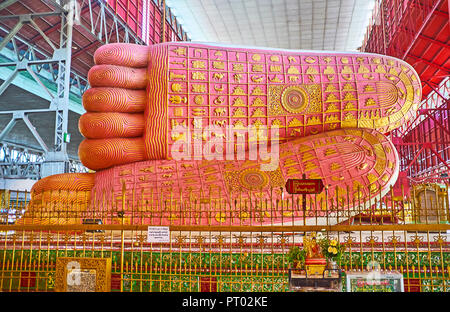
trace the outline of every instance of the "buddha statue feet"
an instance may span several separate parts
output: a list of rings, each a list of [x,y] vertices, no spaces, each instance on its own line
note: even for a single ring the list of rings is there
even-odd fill
[[[47,177],[37,182],[33,189],[32,202],[26,214],[41,214],[33,222],[60,222],[79,223],[81,219],[43,217],[45,211],[54,214],[67,208],[69,203],[77,203],[81,211],[104,214],[106,222],[119,222],[112,212],[119,211],[122,219],[135,212],[117,206],[124,196],[135,203],[152,202],[148,208],[155,213],[160,211],[160,219],[138,219],[146,224],[182,224],[186,219],[184,203],[164,216],[162,205],[154,202],[155,198],[166,200],[170,196],[207,203],[218,199],[232,204],[238,193],[250,202],[254,192],[274,206],[284,198],[282,189],[288,178],[321,178],[328,189],[307,202],[312,211],[320,211],[327,207],[339,207],[345,211],[384,195],[395,182],[398,174],[398,157],[394,146],[383,134],[399,126],[415,114],[421,99],[420,80],[412,67],[401,60],[376,54],[356,53],[296,51],[185,42],[173,42],[149,46],[111,44],[100,47],[94,55],[96,65],[89,71],[88,79],[91,87],[82,97],[86,113],[80,117],[79,128],[85,139],[79,146],[79,158],[85,166],[98,172],[90,174],[65,174]],[[194,218],[198,224],[246,224],[238,215],[248,208],[234,205],[225,213],[220,211]],[[272,207],[263,214],[266,219],[260,224],[283,224],[283,213]],[[308,219],[305,212],[291,212],[295,220]]]

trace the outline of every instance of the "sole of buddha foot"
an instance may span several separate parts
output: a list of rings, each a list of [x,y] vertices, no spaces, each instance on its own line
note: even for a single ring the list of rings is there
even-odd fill
[[[91,69],[89,78],[92,88],[82,100],[89,114],[95,113],[95,118],[82,118],[80,126],[87,140],[80,147],[80,158],[87,167],[96,170],[137,161],[156,159],[173,159],[172,147],[181,138],[174,128],[185,127],[193,133],[195,129],[203,129],[207,126],[217,126],[221,132],[228,126],[234,130],[255,127],[279,128],[279,135],[283,141],[333,130],[347,128],[370,128],[385,133],[400,126],[414,115],[421,100],[421,90],[419,77],[412,67],[405,62],[392,57],[367,53],[300,51],[212,44],[201,44],[184,42],[158,44],[148,47],[124,44],[117,44],[102,46],[95,54],[97,65]],[[132,119],[137,120],[138,128],[125,129]],[[134,145],[143,151],[138,153],[133,149]],[[111,145],[108,140],[115,140]],[[215,133],[221,137],[223,133]]]

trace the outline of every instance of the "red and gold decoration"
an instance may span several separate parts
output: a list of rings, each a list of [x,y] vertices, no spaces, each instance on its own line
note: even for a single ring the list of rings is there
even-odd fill
[[[87,112],[80,119],[79,129],[86,139],[79,145],[79,156],[85,166],[98,172],[90,174],[67,174],[44,178],[35,185],[30,210],[41,210],[45,203],[53,203],[56,210],[67,200],[67,196],[45,197],[45,192],[62,190],[70,196],[70,192],[83,191],[87,199],[93,200],[92,192],[109,195],[122,190],[138,190],[142,200],[148,200],[154,194],[164,195],[170,192],[180,194],[185,198],[192,196],[200,201],[212,199],[232,200],[236,191],[260,192],[261,198],[284,197],[279,191],[289,178],[322,179],[328,193],[320,193],[313,209],[321,210],[325,200],[342,205],[343,210],[353,200],[369,199],[385,194],[397,179],[399,164],[397,153],[392,143],[383,134],[399,126],[415,114],[421,99],[420,80],[410,65],[395,58],[373,54],[290,51],[179,42],[171,42],[149,46],[126,44],[111,44],[100,47],[94,55],[96,65],[89,72],[90,89],[83,95],[83,104]],[[187,138],[171,131],[178,126],[185,126],[193,136],[207,125],[213,125],[223,129],[227,126],[237,129],[279,128],[279,157],[271,171],[261,171],[261,165],[267,163],[267,159],[243,160],[208,160],[204,158],[173,159],[172,146]],[[272,211],[266,222],[281,222],[280,211]],[[203,148],[208,142],[204,135],[196,136]],[[227,222],[225,214],[215,219],[220,224]],[[245,224],[245,220],[235,219],[230,224]],[[350,189],[350,198],[343,198],[346,189]],[[249,151],[250,138],[244,145],[244,150]],[[307,217],[299,213],[294,219],[301,220]],[[113,202],[102,207],[111,211]],[[41,217],[40,222],[54,222]],[[206,224],[206,220],[199,220],[200,224]]]
[[[327,261],[323,254],[320,244],[320,239],[318,240],[315,233],[313,231],[309,236],[305,236],[303,240],[303,247],[306,251],[305,267],[308,276],[312,276],[317,275],[322,276],[327,265]]]

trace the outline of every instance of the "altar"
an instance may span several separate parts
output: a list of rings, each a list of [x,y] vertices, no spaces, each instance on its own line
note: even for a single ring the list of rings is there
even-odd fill
[[[340,292],[342,287],[342,274],[340,269],[325,269],[322,274],[316,274],[310,275],[307,270],[301,269],[289,268],[289,290],[295,292]]]

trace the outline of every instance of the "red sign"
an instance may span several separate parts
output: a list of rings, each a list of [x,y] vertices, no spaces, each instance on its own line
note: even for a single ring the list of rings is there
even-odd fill
[[[286,185],[286,189],[289,194],[316,194],[321,193],[324,187],[324,185],[321,179],[288,179]]]

